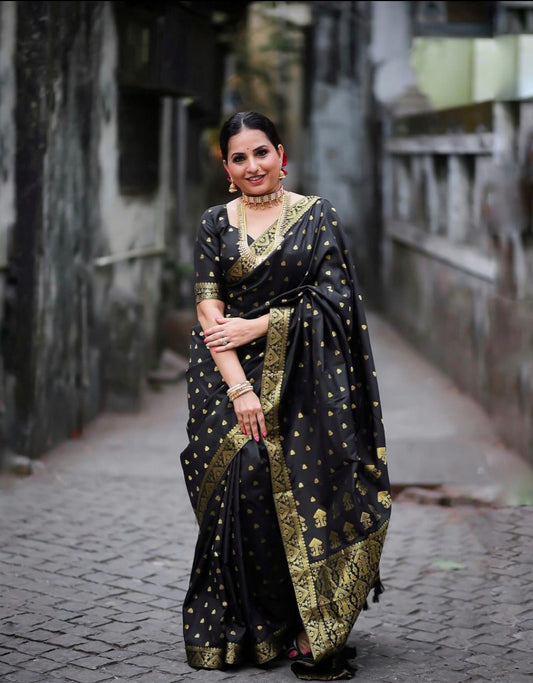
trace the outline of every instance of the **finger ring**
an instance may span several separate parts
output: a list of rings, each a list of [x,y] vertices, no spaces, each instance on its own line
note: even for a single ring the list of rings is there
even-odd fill
[[[227,339],[224,336],[221,340],[221,344],[225,346],[226,345],[229,343]]]

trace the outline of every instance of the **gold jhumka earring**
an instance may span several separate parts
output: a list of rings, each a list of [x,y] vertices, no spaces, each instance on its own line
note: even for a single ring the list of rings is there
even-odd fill
[[[238,190],[233,181],[231,179],[230,187],[229,185],[228,191],[231,193],[236,193]]]

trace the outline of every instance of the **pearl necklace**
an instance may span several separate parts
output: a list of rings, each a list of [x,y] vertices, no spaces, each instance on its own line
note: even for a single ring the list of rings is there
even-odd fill
[[[258,208],[265,209],[277,205],[281,202],[284,195],[284,189],[281,185],[280,188],[275,192],[258,196],[242,194],[241,199],[243,203],[251,208]]]
[[[252,251],[248,243],[248,239],[245,208],[245,204],[241,201],[238,205],[238,227],[239,231],[238,248],[240,256],[245,265],[251,268],[255,268],[258,264],[260,260],[257,254]],[[270,251],[274,249],[281,243],[283,236],[283,228],[285,224],[289,203],[287,194],[283,194],[282,199],[282,205],[278,219],[276,223],[272,248]]]

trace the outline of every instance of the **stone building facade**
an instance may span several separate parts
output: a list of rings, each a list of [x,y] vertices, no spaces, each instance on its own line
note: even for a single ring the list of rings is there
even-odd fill
[[[474,396],[489,412],[504,440],[527,458],[533,460],[533,61],[527,57],[533,47],[533,3],[412,3],[415,14],[409,14],[404,6],[408,3],[383,3],[375,26],[374,57],[377,63],[376,86],[378,86],[383,121],[383,220],[382,250],[383,311],[405,336],[453,378],[461,389]],[[433,65],[442,71],[442,58],[460,39],[465,60],[457,64],[444,60],[446,77],[452,85],[456,66],[458,79],[463,81],[458,93],[450,88],[447,107],[442,90],[424,86],[429,73],[425,63],[423,77],[417,71],[412,46],[416,35],[426,36],[417,49],[430,57],[433,52],[441,57],[441,62]],[[404,26],[403,39],[387,43],[386,4],[393,16],[395,26]],[[472,15],[463,15],[463,23],[454,27],[449,5],[474,5]],[[395,82],[403,84],[392,96],[387,84],[395,73]],[[439,14],[425,15],[426,5],[438,5]],[[502,70],[509,52],[513,68]],[[478,23],[464,24],[465,17],[475,17]],[[490,66],[494,56],[500,69],[495,72]],[[479,14],[486,5],[490,12]]]
[[[178,294],[168,275],[180,249],[180,222],[188,220],[184,210],[188,159],[196,154],[202,126],[218,122],[224,47],[216,37],[225,23],[239,20],[228,3],[200,3],[199,9],[185,3],[103,2],[30,2],[0,2],[0,311],[2,327],[0,381],[3,450],[35,457],[62,439],[77,435],[95,414],[103,409],[134,409],[141,404],[147,373],[157,354],[160,322],[165,306],[172,306]]]
[[[325,196],[333,202],[342,218],[353,253],[358,273],[368,301],[377,307],[381,298],[380,262],[381,218],[379,192],[379,119],[373,115],[374,96],[370,47],[371,43],[372,3],[368,2],[311,2],[312,22],[308,37],[308,50],[310,71],[308,75],[308,95],[309,109],[305,120],[306,148],[304,178],[307,191]]]
[[[335,202],[348,233],[367,302],[382,311],[402,333],[489,410],[505,442],[533,461],[533,284],[531,151],[533,84],[533,2],[378,2],[309,2],[312,19],[307,31],[307,114],[302,121],[308,145],[301,157],[305,191],[323,194]]]

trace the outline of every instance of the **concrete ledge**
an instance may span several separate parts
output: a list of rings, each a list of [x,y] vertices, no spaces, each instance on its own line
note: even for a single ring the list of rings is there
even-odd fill
[[[443,237],[431,234],[411,224],[398,221],[386,223],[386,237],[405,246],[409,247],[430,257],[445,263],[468,274],[490,283],[495,283],[497,274],[497,264],[495,260],[482,254],[479,250],[465,244],[455,244]]]
[[[418,135],[402,137],[394,137],[387,139],[385,148],[387,152],[393,154],[461,154],[492,155],[494,148],[494,133],[480,133],[478,134],[456,134],[434,135]]]

